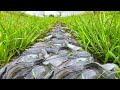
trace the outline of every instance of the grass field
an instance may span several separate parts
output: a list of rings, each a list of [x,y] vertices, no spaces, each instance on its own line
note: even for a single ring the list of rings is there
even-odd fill
[[[109,62],[116,63],[119,65],[120,65],[120,13],[119,11],[101,12],[98,11],[95,16],[94,14],[89,12],[83,15],[75,15],[67,17],[61,18],[62,22],[68,26],[73,32],[76,35],[78,43],[83,45],[83,48],[88,51],[91,52],[94,57],[98,62],[105,63]]]
[[[73,32],[77,38],[76,39],[80,45],[81,43],[83,47],[83,48],[91,53],[98,62],[105,63],[109,62],[116,63],[119,65],[120,65],[120,13],[119,11],[103,12],[97,12],[96,15],[90,12],[83,14],[79,15],[75,15],[66,17],[56,17],[58,18],[52,17],[46,17],[42,18],[28,15],[25,14],[20,12],[13,12],[15,11],[9,12],[1,11],[0,14],[0,65],[2,66],[9,62],[13,56],[19,55],[19,54],[31,45],[35,43],[37,39],[43,38],[44,34],[48,32],[51,25],[52,26],[57,22],[55,21],[60,21],[69,27]]]
[[[48,17],[43,18],[27,15],[18,11],[14,12],[16,11],[9,12],[11,11],[8,12],[2,11],[0,13],[0,66],[2,66],[9,62],[9,59],[10,61],[12,57],[19,54],[23,51],[29,46],[34,43],[38,39],[36,38],[41,38],[41,36],[42,36],[49,30],[50,26],[53,26],[55,24],[56,20],[56,18],[51,18],[53,17],[46,18]]]

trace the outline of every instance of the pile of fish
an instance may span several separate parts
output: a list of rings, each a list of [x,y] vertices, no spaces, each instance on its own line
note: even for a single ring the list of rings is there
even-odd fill
[[[100,64],[95,61],[91,54],[86,51],[79,46],[77,46],[77,42],[73,39],[71,38],[71,34],[65,31],[61,25],[59,24],[57,24],[50,33],[47,34],[47,37],[44,38],[44,41],[39,42],[35,44],[30,48],[25,51],[16,59],[14,59],[2,68],[1,67],[0,74],[0,79],[114,79],[116,78],[115,69],[119,67],[115,64],[108,63],[106,64]]]

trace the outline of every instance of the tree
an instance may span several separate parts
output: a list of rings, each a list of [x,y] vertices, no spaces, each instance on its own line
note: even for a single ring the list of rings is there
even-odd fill
[[[62,11],[59,11],[59,16],[62,16]]]
[[[96,14],[96,11],[93,11],[94,15]]]

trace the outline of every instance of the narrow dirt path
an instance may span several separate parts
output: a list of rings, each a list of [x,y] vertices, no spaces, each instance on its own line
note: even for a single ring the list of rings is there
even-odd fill
[[[77,46],[77,42],[73,39],[71,39],[71,34],[66,32],[60,24],[57,24],[51,32],[47,34],[44,41],[43,42],[39,42],[35,44],[30,48],[23,52],[17,59],[13,60],[2,68],[0,71],[0,78],[3,79],[90,79],[105,78],[112,79],[116,78],[114,73],[115,72],[114,68],[118,67],[114,64],[110,64],[110,63],[102,65],[96,62],[89,52],[86,51],[81,48],[83,47]]]

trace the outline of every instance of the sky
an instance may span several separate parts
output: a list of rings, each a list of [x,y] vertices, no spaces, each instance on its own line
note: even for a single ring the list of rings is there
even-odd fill
[[[59,12],[61,11],[27,11],[25,13],[32,15],[34,15],[38,16],[43,17],[43,13],[44,14],[48,16],[52,14],[52,15],[56,16],[60,14]],[[79,14],[85,12],[83,11],[62,11],[61,10],[62,14],[61,12],[62,16],[69,16],[73,14]]]

